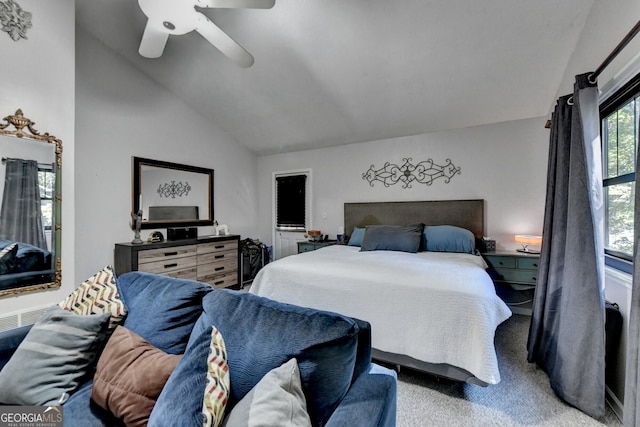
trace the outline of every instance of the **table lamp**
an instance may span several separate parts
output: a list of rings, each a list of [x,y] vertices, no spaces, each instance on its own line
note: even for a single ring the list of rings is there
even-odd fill
[[[523,245],[522,249],[517,249],[518,253],[519,252],[534,254],[538,254],[541,252],[539,251],[532,250],[527,247],[530,245],[540,245],[542,242],[542,237],[533,235],[515,235],[515,241]]]

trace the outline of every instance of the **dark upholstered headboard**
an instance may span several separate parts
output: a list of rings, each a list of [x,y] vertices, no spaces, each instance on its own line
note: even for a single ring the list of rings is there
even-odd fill
[[[149,206],[149,221],[172,220],[199,220],[199,206]]]
[[[427,225],[453,225],[465,228],[473,232],[477,239],[481,239],[484,234],[484,199],[475,200],[412,201],[404,202],[380,202],[344,203],[344,212],[345,234],[350,236],[354,227],[363,227],[369,225],[405,225],[415,223],[423,223]]]

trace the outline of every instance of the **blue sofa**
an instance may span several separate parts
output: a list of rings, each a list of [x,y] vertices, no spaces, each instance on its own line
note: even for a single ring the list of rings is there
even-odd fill
[[[258,382],[266,373],[293,358],[297,359],[308,414],[313,425],[328,426],[396,426],[397,378],[395,372],[371,362],[371,329],[367,322],[332,313],[285,304],[254,295],[230,290],[218,290],[198,282],[138,272],[129,272],[117,278],[117,284],[128,313],[123,325],[166,353],[184,355],[171,375],[151,412],[149,426],[202,426],[202,398],[206,382],[207,354],[212,324],[219,330],[225,342],[231,387],[226,411],[231,410]],[[63,405],[65,425],[77,427],[124,425],[109,412],[97,406],[91,399],[92,378],[88,378]],[[0,367],[5,365],[31,327],[27,326],[0,333]]]

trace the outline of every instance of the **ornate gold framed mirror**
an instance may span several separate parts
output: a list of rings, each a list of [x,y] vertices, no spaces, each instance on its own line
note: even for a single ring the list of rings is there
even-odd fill
[[[35,129],[35,122],[25,116],[19,108],[14,114],[6,116],[0,124],[0,152],[2,156],[0,167],[0,239],[0,297],[61,287],[61,210],[62,194],[61,187],[62,141],[49,133],[42,133]]]

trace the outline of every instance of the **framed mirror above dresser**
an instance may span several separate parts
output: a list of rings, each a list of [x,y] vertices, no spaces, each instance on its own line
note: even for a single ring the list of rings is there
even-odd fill
[[[132,185],[132,213],[142,212],[141,229],[172,227],[201,226],[214,225],[214,170],[206,168],[144,158],[133,157]]]
[[[61,287],[61,210],[62,202],[61,179],[62,157],[62,141],[50,133],[37,130],[34,121],[24,115],[19,108],[15,113],[5,116],[0,124],[0,152],[2,156],[0,170],[0,297]]]

